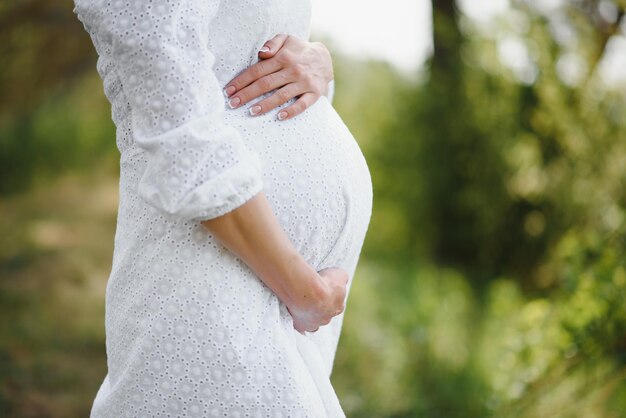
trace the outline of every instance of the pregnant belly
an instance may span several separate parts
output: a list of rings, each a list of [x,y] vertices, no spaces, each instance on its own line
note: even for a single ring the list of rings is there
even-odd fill
[[[279,222],[300,254],[312,265],[321,268],[331,255],[338,251],[346,256],[362,244],[358,240],[351,243],[342,238],[360,228],[364,234],[371,209],[371,180],[364,157],[354,138],[326,97],[322,97],[299,116],[283,121],[276,120],[277,109],[260,116],[250,116],[246,107],[227,111],[227,122],[240,130],[247,145],[260,156],[264,170],[264,191],[274,210]],[[351,224],[353,219],[360,220],[360,224]],[[280,107],[291,104],[293,100]]]

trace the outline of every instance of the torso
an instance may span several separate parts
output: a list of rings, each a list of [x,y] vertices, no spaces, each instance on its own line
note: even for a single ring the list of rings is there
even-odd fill
[[[261,116],[249,116],[248,109],[252,104],[270,95],[271,92],[238,109],[231,109],[225,104],[227,122],[239,130],[249,146],[260,155],[265,166],[265,192],[273,206],[280,222],[296,246],[309,262],[315,265],[322,263],[337,241],[347,221],[349,201],[357,193],[364,195],[371,194],[371,184],[365,161],[354,138],[326,97],[322,97],[303,113],[290,120],[278,121],[276,117],[280,109],[292,104],[295,99]],[[211,29],[209,43],[217,58],[213,69],[223,87],[240,72],[258,61],[258,50],[268,40],[277,34],[283,33],[309,41],[311,12],[310,0],[233,0],[222,3],[216,17],[217,24]]]
[[[177,416],[180,407],[191,408],[199,398],[203,406],[199,416],[232,415],[234,409],[271,416],[343,416],[329,379],[344,314],[338,316],[317,332],[304,337],[297,333],[284,306],[244,263],[223,247],[199,223],[168,219],[138,197],[137,186],[147,164],[145,152],[135,146],[129,130],[128,103],[114,77],[107,78],[115,64],[105,54],[97,61],[117,127],[117,143],[120,150],[120,198],[113,264],[107,287],[106,315],[108,374],[94,403],[93,417],[148,416],[158,416],[165,411]],[[248,105],[231,110],[223,99],[225,124],[236,128],[248,147],[257,152],[263,165],[264,190],[283,229],[306,260],[315,268],[344,267],[352,279],[371,216],[372,186],[368,167],[358,144],[326,97],[322,97],[303,113],[289,120],[277,121],[278,108],[261,116],[249,116]],[[310,0],[222,0],[215,19],[211,22],[208,43],[216,58],[213,69],[222,87],[245,68],[256,62],[259,47],[278,32],[309,39]]]

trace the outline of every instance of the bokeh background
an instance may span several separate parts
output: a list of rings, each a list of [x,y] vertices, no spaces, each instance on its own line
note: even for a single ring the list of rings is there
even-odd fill
[[[335,107],[358,140],[370,166],[374,184],[374,213],[350,299],[332,379],[348,417],[521,417],[626,417],[626,180],[626,2],[622,0],[451,1],[446,0],[387,1],[379,13],[403,28],[416,1],[421,11],[414,23],[427,38],[394,37],[375,45],[380,54],[353,49],[329,28],[341,24],[335,33],[352,31],[350,23],[367,14],[367,1],[350,8],[336,4],[340,18],[316,26],[311,39],[324,41],[333,53],[336,79]],[[118,158],[110,109],[95,69],[96,57],[88,37],[73,14],[70,0],[3,0],[0,4],[0,404],[0,417],[85,417],[106,371],[103,298],[111,261],[117,205]],[[364,28],[383,37],[394,31],[374,23]]]

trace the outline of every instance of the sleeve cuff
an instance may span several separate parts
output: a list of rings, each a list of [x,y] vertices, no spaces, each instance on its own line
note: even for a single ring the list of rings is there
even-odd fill
[[[222,215],[240,206],[260,192],[263,188],[262,172],[261,163],[257,155],[250,153],[247,158],[242,159],[236,164],[224,170],[217,176],[208,179],[203,183],[194,188],[178,200],[171,200],[171,194],[158,181],[158,177],[146,170],[138,185],[138,194],[145,202],[169,216],[188,220],[199,221],[211,219]]]

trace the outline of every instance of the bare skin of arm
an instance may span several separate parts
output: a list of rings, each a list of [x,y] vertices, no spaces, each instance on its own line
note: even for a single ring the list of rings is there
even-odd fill
[[[286,305],[294,320],[294,328],[302,333],[306,331],[314,332],[322,325],[328,324],[333,317],[343,312],[345,307],[346,285],[349,277],[344,270],[332,268],[322,270],[318,272],[304,260],[296,250],[277,220],[264,192],[260,192],[241,206],[221,216],[201,222],[225,247],[234,253],[252,269],[257,275],[278,297]]]

